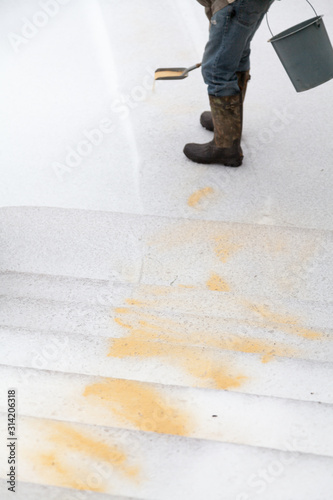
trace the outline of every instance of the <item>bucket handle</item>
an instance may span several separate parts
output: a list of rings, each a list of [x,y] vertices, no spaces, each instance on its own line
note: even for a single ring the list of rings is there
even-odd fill
[[[270,25],[268,19],[268,13],[266,13],[266,20],[268,28],[273,38],[273,36],[274,36],[272,31],[270,27]],[[311,4],[309,0],[306,0],[306,1],[311,7],[314,12],[316,17],[318,17],[318,15],[315,9],[312,4]]]

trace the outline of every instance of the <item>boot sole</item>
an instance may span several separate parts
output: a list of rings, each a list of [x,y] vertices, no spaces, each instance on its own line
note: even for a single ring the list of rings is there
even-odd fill
[[[184,151],[184,153],[187,158],[193,162],[200,164],[204,164],[219,165],[236,168],[242,165],[243,158],[237,159],[226,159],[222,161],[217,161],[219,160],[213,161],[208,161],[204,159],[200,159],[192,158]]]

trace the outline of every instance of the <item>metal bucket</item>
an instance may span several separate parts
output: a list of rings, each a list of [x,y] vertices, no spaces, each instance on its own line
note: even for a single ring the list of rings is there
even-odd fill
[[[289,76],[297,92],[305,91],[322,84],[333,78],[333,49],[321,16],[317,16],[282,32],[269,40],[272,44],[285,69]]]

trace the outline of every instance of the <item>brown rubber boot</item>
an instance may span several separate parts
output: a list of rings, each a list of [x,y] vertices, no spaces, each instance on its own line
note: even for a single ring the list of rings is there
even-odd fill
[[[220,164],[226,166],[237,167],[242,165],[243,155],[240,143],[242,131],[242,98],[241,94],[236,94],[238,95],[222,97],[209,96],[214,127],[214,140],[205,144],[187,144],[184,149],[184,154],[191,160],[197,163],[210,164]]]
[[[242,72],[237,72],[238,84],[239,87],[241,91],[242,97],[242,98],[243,103],[245,98],[247,87],[248,82],[251,78],[250,74],[248,69],[248,71]],[[214,126],[211,111],[206,111],[201,114],[200,121],[201,125],[205,128],[210,131],[214,131]]]

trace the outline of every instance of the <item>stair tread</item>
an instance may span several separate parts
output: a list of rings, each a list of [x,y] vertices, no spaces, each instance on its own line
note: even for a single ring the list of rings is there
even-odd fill
[[[71,321],[75,322],[75,316],[90,316],[98,319],[103,316],[103,322],[110,325],[110,319],[114,318],[119,308],[124,308],[136,314],[154,311],[160,314],[174,314],[207,318],[220,318],[226,320],[237,320],[264,326],[276,324],[296,335],[299,328],[301,336],[301,329],[324,329],[332,332],[332,318],[333,306],[314,302],[270,300],[260,297],[242,297],[227,295],[217,296],[211,292],[197,293],[167,288],[140,286],[118,289],[112,303],[88,303],[67,301],[65,296],[63,301],[50,299],[4,296],[0,296],[0,324],[10,324],[6,315],[14,321],[19,321],[25,318],[27,324],[17,324],[17,326],[27,327],[34,321],[33,314],[38,314],[37,323],[43,324],[43,320],[52,329],[52,317],[57,316],[58,323],[63,330],[68,319],[64,316],[61,324],[61,312],[71,314]],[[24,308],[30,308],[29,314],[24,314]],[[33,318],[29,323],[31,313]],[[79,318],[78,322],[83,323]]]
[[[147,432],[178,435],[187,437],[275,449],[330,456],[333,457],[333,405],[327,405],[314,402],[307,402],[205,389],[157,384],[128,380],[28,369],[21,369],[0,365],[0,376],[4,385],[16,387],[19,393],[20,416],[27,416],[61,420],[66,414],[66,420],[84,424],[141,430]],[[0,405],[0,411],[4,412],[6,408]]]
[[[2,209],[0,216],[4,254],[0,270],[46,274],[64,275],[105,280],[115,279],[125,283],[139,283],[165,285],[173,284],[204,288],[225,287],[238,294],[255,295],[261,290],[278,297],[294,297],[314,300],[332,296],[333,278],[333,232],[324,231],[182,219],[172,219],[160,217],[75,210],[27,207]],[[36,241],[41,243],[36,249]]]
[[[298,500],[302,498],[323,499],[333,485],[332,468],[333,458],[281,451],[174,436],[81,424],[27,417],[21,417],[20,422],[20,480],[59,486],[87,488],[92,489],[92,471],[99,470],[98,475],[94,477],[94,488],[99,487],[99,492],[143,497],[148,500],[156,499],[163,500],[189,498],[203,500],[209,483],[212,492],[223,491],[227,488],[230,498],[236,497],[240,490],[246,487],[246,479],[253,475],[259,479],[261,470],[265,469],[271,479],[274,475],[280,477],[270,485],[270,499],[286,498],[291,497]],[[171,472],[173,481],[166,481],[166,471]],[[65,469],[70,472],[70,477],[58,472]],[[56,469],[50,474],[51,461]],[[313,470],[316,470],[316,482],[313,481]]]
[[[231,291],[212,290],[198,286],[174,285],[159,285],[155,283],[126,283],[111,279],[107,280],[57,275],[50,275],[9,271],[0,271],[0,296],[6,296],[16,298],[38,299],[54,301],[79,303],[112,305],[116,300],[133,294],[137,290],[147,293],[165,295],[172,293],[185,297],[214,297],[220,300],[231,298],[236,299],[242,296]],[[245,298],[265,299],[271,302],[309,305],[311,308],[316,305],[320,308],[333,308],[333,299],[329,296],[323,296],[315,300],[289,297],[273,296],[269,297],[261,295],[248,295],[243,294]]]
[[[56,500],[134,500],[147,500],[142,498],[131,496],[133,497],[127,497],[117,494],[116,496],[109,494],[105,494],[96,492],[79,490],[80,491],[62,487],[51,486],[40,484],[35,484],[28,482],[19,481],[18,488],[15,492],[15,500],[35,500],[39,499]],[[7,491],[7,485],[5,480],[0,478],[0,488],[2,492],[1,500],[12,500],[13,496],[12,492]]]
[[[69,336],[56,334],[28,337],[25,331],[13,331],[9,336],[6,331],[0,332],[0,341],[4,347],[0,353],[0,363],[25,368],[33,368],[118,378],[131,379],[150,382],[184,386],[225,389],[246,393],[329,403],[333,402],[332,381],[333,364],[278,356],[268,359],[261,354],[257,354],[213,349],[205,347],[176,345],[160,342],[139,343],[130,341],[126,338],[116,339],[78,335]]]
[[[209,482],[215,492],[228,490],[228,496],[246,498],[253,478],[259,488],[261,470],[280,480],[270,481],[269,500],[284,498],[322,500],[333,487],[332,394],[333,362],[332,294],[333,286],[333,232],[146,216],[31,207],[5,209],[0,212],[1,236],[4,257],[0,265],[0,304],[1,380],[18,388],[20,409],[20,480],[29,484],[26,491],[50,491],[59,496],[57,488],[95,489],[88,498],[102,498],[102,493],[152,500],[205,499]],[[103,462],[107,450],[109,464],[116,457],[113,469],[97,477],[98,486],[87,483],[87,473]],[[133,401],[143,405],[140,412],[132,407]],[[311,481],[311,473],[315,468],[317,482]],[[163,410],[153,413],[157,401]]]

